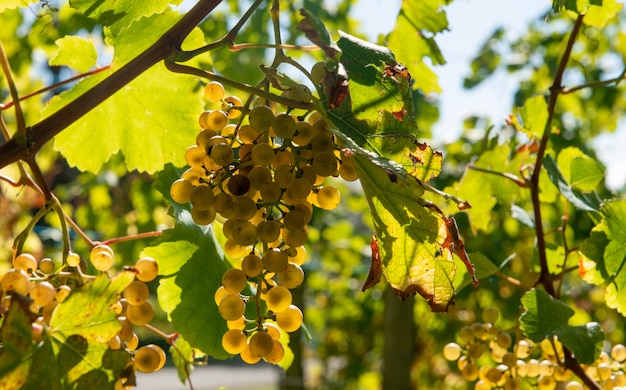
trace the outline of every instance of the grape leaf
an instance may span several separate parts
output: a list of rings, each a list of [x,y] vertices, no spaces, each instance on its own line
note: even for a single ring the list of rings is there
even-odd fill
[[[31,3],[35,2],[37,0],[3,0],[0,4],[0,12],[2,12],[6,10],[7,9],[15,9],[15,8],[28,6]]]
[[[551,181],[565,198],[577,208],[584,211],[598,211],[599,207],[599,200],[593,196],[585,196],[568,184],[552,156],[548,154],[543,160],[546,170]]]
[[[398,296],[402,298],[418,293],[427,300],[433,311],[445,311],[453,300],[454,290],[452,283],[456,270],[453,253],[463,261],[474,278],[474,271],[458,233],[454,219],[445,217],[437,206],[421,198],[425,188],[451,198],[424,183],[437,176],[441,169],[442,155],[416,140],[417,129],[412,93],[409,85],[411,78],[408,70],[397,62],[389,49],[369,43],[341,32],[337,45],[341,50],[340,62],[327,60],[326,75],[322,83],[322,95],[319,103],[321,111],[326,113],[333,125],[332,131],[354,157],[357,171],[374,220],[375,236],[379,257],[375,254],[370,273],[363,289],[368,288],[377,283],[382,272]]]
[[[33,348],[32,342],[33,334],[32,336],[31,320],[29,317],[28,302],[26,298],[18,295],[13,295],[12,298],[13,303],[4,317],[2,322],[1,333],[2,347],[0,350],[0,389],[14,389],[21,388],[27,380],[32,362],[32,360],[28,358]]]
[[[404,1],[394,28],[387,38],[387,44],[398,59],[413,70],[415,74],[418,74],[413,85],[413,89],[419,89],[426,94],[442,92],[436,75],[424,61],[424,57],[428,57],[434,65],[445,65],[445,60],[432,35],[424,32],[422,30],[432,33],[437,33],[447,29],[448,23],[446,15],[442,8],[444,4],[444,0],[425,0],[423,1]],[[407,42],[411,42],[410,46]]]
[[[49,334],[52,342],[52,348],[55,358],[59,362],[58,369],[66,375],[66,380],[70,383],[100,384],[110,382],[112,387],[119,371],[115,372],[107,368],[100,373],[89,373],[94,369],[98,370],[103,367],[103,360],[108,349],[106,343],[117,334],[121,327],[116,314],[110,307],[118,300],[124,288],[134,280],[135,274],[130,271],[124,271],[110,279],[104,274],[99,276],[81,288],[72,292],[68,298],[57,306],[51,317]]]
[[[443,155],[415,138],[418,129],[415,119],[415,109],[409,84],[410,75],[402,65],[397,63],[389,49],[366,42],[342,32],[338,45],[342,51],[341,62],[350,77],[349,86],[349,94],[335,107],[327,103],[325,108],[332,123],[344,134],[353,140],[360,146],[393,160],[402,165],[413,176],[425,182],[437,176],[441,170]]]
[[[604,180],[605,174],[605,168],[600,162],[584,154],[580,149],[573,147],[569,147],[560,151],[557,158],[557,164],[563,176],[568,183],[571,183],[572,188],[584,192],[594,191]]]
[[[162,276],[157,292],[160,306],[168,315],[175,330],[183,336],[190,344],[212,357],[222,359],[230,357],[224,350],[221,344],[221,338],[227,329],[225,321],[221,318],[214,300],[214,293],[220,285],[223,273],[231,267],[225,258],[216,240],[212,226],[198,226],[194,222],[189,211],[185,207],[175,206],[176,226],[172,229],[164,231],[163,236],[152,246],[144,249],[143,254],[155,258],[159,265],[159,272]],[[155,182],[155,188],[169,198],[169,186],[176,178],[180,177],[172,166],[168,165]]]
[[[68,298],[56,307],[51,318],[50,325],[50,332],[53,337],[63,340],[68,335],[78,335],[84,338],[88,342],[105,343],[111,339],[121,328],[117,320],[117,316],[110,308],[117,300],[124,288],[134,280],[134,273],[130,271],[123,271],[111,279],[104,274],[97,277],[79,290],[72,292]]]
[[[192,346],[185,340],[183,336],[176,337],[174,344],[170,348],[170,353],[174,366],[176,367],[179,379],[184,384],[188,379],[193,366],[194,354]]]
[[[604,259],[604,251],[609,241],[606,235],[602,230],[605,225],[599,224],[591,230],[588,238],[584,240],[580,247],[579,251],[581,258],[579,261],[579,273],[586,282],[601,285],[608,277],[606,270]]]
[[[178,5],[183,0],[158,0],[146,1],[124,0],[70,0],[70,6],[80,11],[86,16],[90,17],[97,20],[99,24],[106,26],[116,35],[123,29],[128,27],[136,20],[142,17],[148,17],[155,13],[159,13],[165,10],[169,4]]]
[[[547,338],[557,337],[560,342],[574,353],[579,362],[586,364],[592,364],[599,356],[605,336],[599,324],[594,322],[578,326],[568,326],[569,318],[574,315],[574,311],[564,303],[552,297],[541,289],[533,289],[524,294],[521,301],[525,311],[520,318],[522,331],[526,337],[535,342],[539,342]]]
[[[450,233],[442,218],[435,212],[424,206],[419,197],[425,191],[420,183],[409,175],[397,164],[353,146],[355,165],[372,214],[382,267],[382,271],[396,294],[403,298],[418,293],[427,300],[433,311],[445,311],[453,299],[454,293],[453,281],[456,269],[451,248],[445,246]]]
[[[541,138],[542,135],[545,129],[546,123],[548,119],[548,108],[544,97],[540,95],[528,99],[524,102],[524,106],[520,109],[523,125],[522,131],[530,138]]]
[[[151,172],[159,171],[167,161],[182,166],[184,152],[197,127],[197,115],[203,108],[198,91],[194,92],[197,82],[194,78],[169,72],[163,64],[158,64],[148,70],[55,137],[54,147],[65,156],[69,164],[82,170],[97,173],[105,162],[115,153],[122,151],[128,169]],[[116,50],[111,69],[83,80],[71,89],[52,99],[42,114],[47,116],[76,98],[119,68],[158,39],[160,35],[178,20],[177,12],[169,10],[153,17],[140,19],[111,40]],[[203,45],[202,33],[196,29],[185,42],[195,47]]]
[[[604,203],[601,208],[602,220],[593,230],[589,238],[584,241],[581,249],[581,253],[586,261],[595,263],[595,267],[587,263],[585,271],[590,274],[585,279],[599,285],[606,283],[605,300],[608,306],[615,309],[622,314],[626,313],[626,297],[624,293],[626,289],[626,273],[624,269],[626,262],[626,200],[618,200]]]
[[[495,274],[508,263],[506,260],[498,267],[482,253],[475,252],[468,255],[472,258],[472,263],[475,268],[475,279],[481,280]],[[458,268],[454,283],[454,288],[458,291],[470,285],[473,285],[473,278],[469,271],[465,268]]]
[[[93,41],[77,36],[67,36],[57,40],[55,42],[58,47],[58,51],[55,56],[49,60],[49,64],[53,66],[67,66],[77,70],[80,72],[86,72],[92,67],[96,65],[97,53]]]
[[[303,18],[298,24],[298,29],[303,32],[308,39],[323,50],[327,56],[333,59],[340,53],[340,50],[332,39],[329,32],[320,20],[315,17],[312,13],[305,9],[301,9],[300,14]]]
[[[584,24],[598,28],[604,28],[610,20],[616,17],[624,5],[614,0],[600,0],[598,4],[592,0],[583,20]]]

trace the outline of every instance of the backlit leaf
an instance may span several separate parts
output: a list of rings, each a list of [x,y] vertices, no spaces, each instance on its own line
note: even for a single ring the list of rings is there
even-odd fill
[[[182,384],[187,382],[193,366],[191,363],[194,361],[194,354],[192,346],[185,340],[183,336],[176,337],[174,344],[170,348],[170,353],[173,363],[177,370],[178,376]]]
[[[572,326],[568,325],[570,318],[574,315],[574,311],[564,303],[550,296],[543,289],[533,289],[524,294],[521,301],[525,311],[520,318],[521,323],[520,327],[526,336],[534,342],[540,342],[544,339],[551,338],[556,336],[560,342],[574,353],[579,362],[586,364],[592,364],[599,356],[605,336],[598,323],[592,322],[578,326]]]
[[[36,0],[3,0],[0,4],[0,12],[2,12],[6,10],[7,9],[15,9],[15,8],[28,6],[31,3],[36,2]]]
[[[123,0],[70,0],[70,6],[77,9],[87,16],[96,20],[113,31],[115,36],[123,29],[128,27],[136,20],[142,17],[147,17],[153,14],[164,11],[169,4],[175,5],[180,4],[182,0],[157,0],[145,1]]]
[[[143,253],[156,259],[159,265],[159,273],[163,276],[160,280],[157,292],[160,306],[168,315],[175,330],[179,333],[192,345],[212,357],[220,359],[231,357],[224,350],[221,344],[221,337],[227,329],[225,320],[221,318],[214,300],[214,293],[221,284],[222,274],[231,267],[221,251],[214,234],[212,226],[200,226],[194,223],[188,210],[177,206],[176,211],[177,222],[174,228],[164,231],[163,235],[153,246],[145,248]],[[178,175],[170,165],[160,174],[155,187],[169,198],[169,186]]]
[[[93,41],[77,36],[69,36],[59,39],[55,42],[59,49],[56,55],[49,60],[49,64],[55,66],[67,66],[77,70],[80,72],[86,72],[92,67],[96,65],[97,53]]]
[[[588,9],[583,20],[586,25],[592,26],[598,28],[604,28],[609,21],[614,18],[619,13],[623,6],[623,4],[619,3],[615,0],[601,0],[600,5],[593,5],[594,1]]]
[[[59,363],[58,369],[69,383],[89,385],[105,388],[104,384],[109,383],[111,388],[123,366],[127,355],[121,355],[116,358],[122,360],[121,364],[103,368],[103,361],[109,349],[106,343],[117,334],[121,327],[116,314],[111,307],[119,298],[124,288],[134,280],[135,274],[129,271],[123,271],[111,279],[105,274],[99,276],[82,287],[72,292],[68,298],[57,306],[50,321],[50,334],[53,354]],[[104,368],[100,373],[89,373],[94,369],[98,370]]]
[[[114,154],[121,151],[124,155],[127,168],[156,173],[167,162],[184,165],[183,155],[197,127],[197,114],[203,109],[198,90],[194,92],[197,82],[194,78],[169,72],[162,63],[158,63],[55,137],[54,147],[66,157],[70,165],[75,166],[81,170],[97,173],[101,167]],[[178,15],[172,10],[154,17],[136,21],[128,30],[124,30],[112,40],[116,50],[111,70],[87,78],[68,91],[52,99],[44,111],[45,117],[76,98],[119,68],[152,43],[178,19]],[[187,41],[199,46],[204,42],[199,31],[195,31]]]
[[[545,128],[548,117],[548,108],[544,97],[540,95],[531,98],[526,101],[520,111],[523,123],[523,128],[529,138],[541,138]]]
[[[598,211],[598,202],[592,198],[583,196],[580,192],[572,188],[566,181],[551,155],[546,155],[543,161],[549,177],[552,182],[558,189],[561,194],[578,209],[586,211]]]
[[[31,320],[29,317],[28,303],[25,297],[14,295],[12,298],[12,303],[2,322],[1,332],[0,367],[0,389],[14,389],[21,388],[27,380],[32,361],[29,357],[33,350]]]
[[[585,192],[595,190],[600,184],[604,182],[605,174],[605,168],[600,162],[584,154],[579,148],[569,147],[560,151],[557,160],[558,166],[566,181],[575,189]]]
[[[378,243],[383,273],[397,295],[403,298],[418,293],[428,301],[432,311],[445,311],[454,295],[453,281],[456,269],[452,252],[443,246],[448,233],[445,224],[433,211],[424,207],[419,199],[424,190],[416,180],[402,171],[401,167],[389,161],[370,155],[363,151],[354,155],[355,163],[373,218],[376,236]]]

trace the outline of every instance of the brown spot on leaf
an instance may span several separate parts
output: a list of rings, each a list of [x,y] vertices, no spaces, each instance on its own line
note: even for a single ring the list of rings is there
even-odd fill
[[[397,75],[409,81],[411,80],[411,76],[407,68],[403,65],[399,63],[391,64],[393,63],[386,63],[383,75],[383,77],[393,77]]]
[[[395,119],[396,119],[400,121],[404,120],[405,117],[407,113],[406,109],[403,107],[400,111],[394,112],[392,113]]]

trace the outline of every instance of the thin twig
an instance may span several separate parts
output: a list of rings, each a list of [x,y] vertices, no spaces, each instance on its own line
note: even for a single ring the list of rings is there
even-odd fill
[[[626,68],[624,68],[619,76],[612,79],[600,81],[593,82],[585,84],[570,88],[564,88],[561,92],[561,94],[568,94],[573,93],[586,88],[592,88],[614,84],[617,85],[626,78]]]
[[[201,54],[226,46],[232,49],[236,37],[243,26],[248,20],[254,12],[265,0],[256,0],[248,9],[231,30],[223,37],[217,41],[199,48],[193,50],[187,51],[182,50],[176,54],[175,62],[185,62]]]
[[[26,138],[26,127],[23,112],[20,104],[19,103],[19,94],[16,87],[13,77],[9,62],[1,42],[0,43],[0,65],[6,77],[12,99],[16,102],[15,107],[15,114],[17,125],[17,132],[16,134],[23,142]]]
[[[321,49],[317,46],[313,45],[303,45],[281,44],[279,45],[267,43],[243,43],[239,44],[234,44],[227,48],[231,51],[239,51],[249,49],[265,48],[266,49],[274,49],[279,48],[285,50],[310,51],[316,51]]]
[[[58,82],[51,85],[35,91],[20,97],[19,100],[24,101],[29,98],[49,91],[83,78],[102,72],[102,71],[110,69],[111,65],[107,65],[100,68],[84,73],[77,75],[63,81]],[[0,111],[5,110],[11,107],[15,104],[13,100],[5,104],[0,104]]]
[[[472,164],[468,164],[467,168],[485,173],[494,175],[508,179],[514,182],[518,186],[523,188],[527,188],[528,186],[525,180],[521,179],[517,176],[508,172],[500,172],[489,169],[479,167]]]
[[[562,90],[562,78],[571,54],[577,36],[581,28],[584,15],[579,15],[575,22],[564,52],[562,56],[554,78],[553,84],[550,88],[550,94],[548,104],[548,116],[537,154],[534,169],[529,182],[531,197],[533,205],[538,254],[541,272],[537,283],[543,285],[545,289],[551,296],[555,296],[555,291],[548,266],[545,240],[544,235],[540,202],[539,195],[539,180],[543,159],[550,137],[556,104],[559,95]]]
[[[151,232],[146,232],[129,235],[126,236],[109,239],[101,242],[101,244],[112,245],[117,243],[130,241],[148,238],[159,237],[163,235],[162,231],[149,231]]]
[[[517,279],[504,274],[503,273],[498,271],[498,272],[495,273],[496,276],[516,286],[522,286],[522,282]]]
[[[96,245],[95,243],[84,231],[70,216],[64,213],[64,216],[66,221],[72,228],[87,244],[90,250],[92,248]]]
[[[539,181],[543,158],[550,138],[554,116],[556,104],[559,94],[563,91],[562,82],[564,72],[570,59],[571,53],[578,34],[581,28],[584,15],[582,14],[577,17],[568,40],[566,47],[561,57],[554,79],[553,83],[550,88],[550,93],[548,101],[548,116],[537,154],[533,172],[528,182],[530,190],[533,207],[537,242],[537,249],[541,272],[536,284],[541,284],[549,295],[556,297],[557,295],[553,283],[554,281],[550,273],[548,265],[545,239],[542,220],[541,207],[539,196]],[[566,347],[564,347],[564,365],[582,380],[585,385],[591,389],[601,390],[600,386],[589,377],[578,361]]]

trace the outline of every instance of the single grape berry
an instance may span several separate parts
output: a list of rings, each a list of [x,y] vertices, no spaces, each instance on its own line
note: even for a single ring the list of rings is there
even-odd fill
[[[246,306],[244,302],[239,295],[233,294],[226,294],[220,301],[218,306],[218,310],[223,319],[230,320],[235,320],[239,318],[244,315]]]
[[[269,130],[272,125],[274,121],[274,115],[270,107],[262,105],[255,106],[250,112],[249,117],[250,125],[260,132],[270,131]]]
[[[134,325],[144,325],[148,323],[153,320],[154,312],[152,306],[149,302],[145,302],[137,306],[131,305],[127,306],[126,315],[127,319]]]
[[[22,253],[16,257],[13,261],[13,268],[18,269],[28,272],[37,269],[37,261],[33,255],[28,253]]]
[[[206,99],[210,102],[217,102],[221,100],[224,96],[225,90],[223,86],[220,82],[215,81],[211,81],[205,86],[204,91],[204,95]]]
[[[166,358],[165,353],[159,346],[152,344],[141,347],[134,354],[133,359],[135,366],[139,371],[149,373],[157,371],[161,369],[165,363]]]
[[[137,306],[142,304],[148,300],[149,294],[149,290],[147,286],[144,282],[138,281],[134,281],[125,288],[124,292],[124,296],[128,304]]]
[[[283,286],[277,286],[270,288],[265,297],[266,302],[269,310],[271,310],[276,313],[279,313],[285,311],[291,305],[292,301],[292,295],[288,289]]]
[[[2,291],[6,292],[11,291],[24,295],[27,295],[30,289],[29,277],[27,273],[21,269],[16,269],[14,268],[7,271],[3,276],[1,280]]]
[[[228,353],[233,354],[237,354],[241,352],[247,345],[247,338],[245,332],[239,329],[229,329],[222,337],[222,346]]]
[[[111,248],[107,245],[100,244],[95,246],[90,253],[90,260],[93,266],[99,271],[105,272],[109,270],[114,264],[114,254]]]
[[[250,352],[255,356],[261,357],[265,357],[271,353],[274,346],[274,341],[268,333],[264,332],[257,332],[251,336],[249,343]]]
[[[276,273],[280,272],[286,269],[289,261],[286,253],[281,250],[277,248],[272,248],[265,252],[263,256],[263,264],[268,271]]]
[[[296,306],[292,304],[285,310],[279,313],[276,313],[276,322],[278,326],[282,329],[287,332],[292,332],[300,328],[302,324],[303,320],[303,315],[301,310]]]
[[[222,277],[222,284],[228,293],[237,294],[243,290],[247,284],[247,279],[246,275],[243,270],[233,268],[225,272]]]

